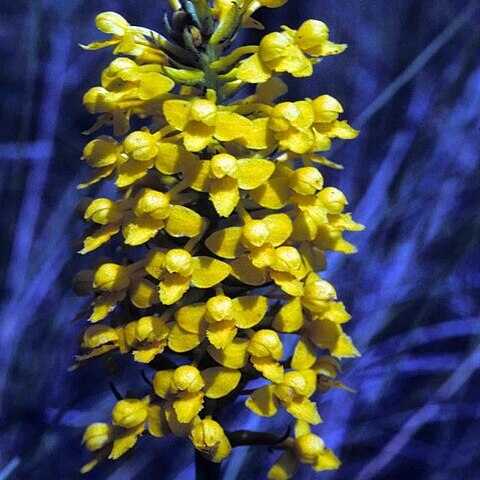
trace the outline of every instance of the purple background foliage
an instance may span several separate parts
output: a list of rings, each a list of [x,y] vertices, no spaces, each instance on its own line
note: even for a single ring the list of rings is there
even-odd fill
[[[367,225],[367,231],[349,237],[360,249],[355,256],[331,255],[327,274],[354,316],[348,330],[363,353],[362,359],[345,362],[343,381],[359,391],[356,395],[334,390],[319,398],[319,410],[326,422],[315,429],[340,456],[345,464],[340,471],[317,476],[329,480],[443,480],[480,478],[478,439],[480,411],[479,233],[480,71],[480,4],[459,0],[321,0],[291,0],[287,8],[265,11],[260,15],[270,31],[283,22],[295,27],[308,16],[323,19],[330,27],[333,39],[351,45],[345,54],[322,61],[314,78],[291,83],[290,99],[329,93],[340,100],[354,126],[363,130],[358,140],[336,145],[331,158],[347,166],[343,172],[326,172],[327,182],[344,190],[357,220]],[[67,373],[76,349],[75,338],[84,323],[73,320],[84,304],[70,292],[70,277],[89,260],[76,257],[74,241],[82,225],[72,213],[81,196],[74,187],[87,172],[79,158],[86,139],[80,133],[94,122],[81,108],[82,93],[97,82],[110,57],[108,51],[85,53],[76,45],[100,38],[92,26],[96,12],[115,9],[134,23],[157,28],[165,3],[159,0],[80,1],[76,0],[19,0],[0,4],[1,109],[0,114],[0,200],[2,220],[0,240],[0,479],[81,479],[78,469],[87,457],[79,444],[83,428],[91,421],[107,420],[114,401],[100,364]],[[192,478],[192,451],[185,442],[144,438],[132,456],[99,467],[86,477],[107,480]],[[224,469],[227,480],[262,478],[277,454],[258,448],[238,448]],[[226,413],[239,425],[248,422],[254,430],[270,423],[253,419],[241,405]],[[112,378],[119,389],[143,388],[137,369]],[[297,478],[315,478],[311,470],[301,467]],[[275,431],[284,431],[284,416],[273,420]]]

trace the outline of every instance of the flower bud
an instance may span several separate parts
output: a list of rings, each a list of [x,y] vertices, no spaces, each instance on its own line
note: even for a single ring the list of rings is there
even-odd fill
[[[326,24],[318,20],[311,19],[304,22],[299,28],[295,36],[295,43],[304,51],[308,53],[311,49],[313,51],[318,45],[320,43],[328,41],[329,30]]]
[[[147,161],[152,159],[158,154],[158,148],[155,137],[149,131],[136,131],[129,134],[124,140],[123,144],[125,152],[131,155],[135,160],[142,161]]]
[[[113,440],[113,433],[112,428],[109,424],[97,422],[90,425],[86,429],[82,439],[82,443],[85,444],[86,448],[91,452],[99,450],[105,446]]]
[[[110,92],[104,88],[98,86],[90,89],[84,94],[83,99],[83,103],[86,109],[90,113],[104,113],[113,111],[115,109],[116,99],[116,95]]]
[[[312,105],[315,115],[315,123],[328,123],[337,120],[340,113],[343,113],[343,108],[339,101],[332,97],[328,95],[322,95],[313,100],[311,105]]]
[[[320,191],[317,196],[322,203],[326,208],[330,214],[337,214],[341,213],[346,205],[348,205],[348,202],[344,194],[339,190],[333,187],[327,187]]]
[[[94,280],[94,287],[104,291],[110,292],[123,290],[128,287],[130,281],[127,268],[118,264],[110,263],[105,263],[99,267],[95,273]]]
[[[295,247],[287,246],[283,246],[275,249],[275,260],[272,266],[274,270],[285,272],[288,272],[295,276],[296,272],[302,269],[303,265],[302,259],[299,252]]]
[[[148,401],[131,398],[119,400],[112,411],[112,424],[125,428],[132,428],[138,426],[146,420],[148,413]]]
[[[178,390],[183,391],[194,392],[198,392],[206,385],[201,375],[199,370],[195,367],[190,365],[186,365],[178,367],[174,372],[172,379],[172,386]]]
[[[117,331],[113,328],[109,326],[105,325],[94,325],[87,328],[84,333],[82,342],[81,346],[84,348],[93,349],[99,347],[108,343],[115,343],[119,341],[119,337]]]
[[[136,336],[137,340],[142,341],[147,340],[149,341],[165,339],[168,336],[169,330],[164,320],[161,318],[153,316],[147,316],[139,319],[136,323]]]
[[[215,113],[217,109],[216,105],[210,101],[206,99],[194,98],[191,102],[191,106],[190,115],[193,120],[201,122],[206,117],[210,115]]]
[[[275,331],[267,329],[263,329],[256,332],[251,338],[248,347],[248,352],[252,355],[258,357],[271,357],[276,360],[280,360],[283,354],[283,346],[279,336]]]
[[[82,158],[89,165],[93,167],[99,168],[115,164],[117,161],[122,149],[120,144],[113,138],[108,136],[101,136],[89,142],[84,148]]]
[[[306,101],[300,101],[296,102],[284,102],[277,105],[272,109],[269,125],[271,129],[279,132],[288,130],[289,128],[293,127],[297,129],[307,129],[312,126],[314,119],[314,114],[313,109],[310,103]]]
[[[236,166],[236,159],[234,156],[227,154],[217,154],[212,157],[210,167],[210,172],[213,177],[220,179],[226,176],[234,177],[237,169]]]
[[[190,253],[185,250],[181,249],[173,249],[169,250],[165,257],[165,266],[169,273],[178,273],[183,276],[187,276],[192,274],[193,270],[193,266],[192,257]]]
[[[233,315],[233,304],[232,300],[228,297],[223,295],[218,295],[207,300],[206,305],[207,321],[215,322],[219,322],[225,320],[231,320]]]
[[[114,35],[123,36],[130,25],[122,16],[114,12],[109,11],[107,12],[103,12],[96,16],[95,21],[96,27],[101,31],[105,33]]]
[[[297,169],[289,179],[289,185],[291,189],[298,193],[302,195],[311,195],[322,189],[323,185],[323,176],[317,168],[313,167],[303,167]]]
[[[163,249],[151,249],[147,255],[145,261],[145,268],[148,273],[158,280],[160,278],[163,271],[165,267],[165,262],[166,254]]]
[[[119,204],[107,198],[99,198],[92,201],[87,208],[84,214],[84,219],[102,225],[106,225],[117,221],[122,218],[122,210]]]
[[[266,223],[261,220],[252,220],[247,222],[243,228],[242,232],[242,236],[245,243],[247,247],[260,247],[264,245],[267,241],[270,235],[270,231]]]
[[[315,313],[320,312],[328,307],[329,302],[333,301],[336,297],[336,291],[332,285],[323,279],[319,279],[312,283],[307,283],[304,288],[304,294],[302,298],[302,303],[306,308]]]
[[[161,192],[149,188],[145,188],[140,191],[135,200],[134,209],[134,214],[138,217],[144,214],[147,214],[151,217],[158,220],[162,220],[168,217],[170,202],[168,196]]]
[[[209,460],[216,463],[220,462],[230,455],[232,448],[230,443],[223,429],[219,423],[213,420],[207,418],[198,423],[191,431],[189,436],[195,448],[198,450]]]
[[[322,453],[325,448],[325,444],[323,440],[318,436],[312,433],[308,433],[297,438],[295,442],[295,450],[298,457],[302,463],[312,464],[316,462],[317,457]]]

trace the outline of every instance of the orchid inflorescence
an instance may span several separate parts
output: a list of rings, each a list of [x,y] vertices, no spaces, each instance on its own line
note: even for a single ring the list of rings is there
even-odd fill
[[[115,259],[102,257],[73,279],[77,293],[93,296],[89,318],[92,324],[82,333],[80,362],[101,356],[132,355],[134,361],[150,366],[155,375],[146,374],[150,392],[136,396],[129,394],[114,405],[111,423],[94,423],[86,429],[83,440],[93,459],[81,470],[86,473],[104,458],[116,459],[132,448],[143,433],[159,438],[171,434],[190,439],[197,451],[216,464],[227,458],[236,445],[254,444],[271,437],[270,447],[284,451],[268,473],[270,479],[287,479],[294,475],[298,461],[312,466],[316,471],[336,469],[341,463],[310,428],[322,422],[312,397],[333,387],[346,387],[337,379],[340,358],[358,356],[358,351],[341,326],[351,318],[332,285],[317,273],[325,268],[325,250],[352,254],[356,249],[342,237],[344,231],[363,230],[343,209],[348,203],[342,191],[325,185],[318,166],[340,167],[323,156],[334,138],[353,139],[359,133],[338,117],[344,112],[340,103],[329,95],[275,103],[288,89],[279,76],[309,77],[322,57],[341,53],[347,46],[331,43],[327,26],[319,20],[307,20],[296,30],[286,27],[264,36],[259,44],[230,48],[241,28],[264,28],[251,16],[259,7],[277,8],[288,0],[169,0],[174,12],[164,18],[166,36],[146,28],[132,26],[116,12],[99,13],[95,25],[110,38],[84,46],[89,51],[111,46],[116,57],[102,73],[101,86],[92,87],[83,98],[88,112],[100,115],[88,134],[110,125],[114,136],[101,135],[86,144],[82,159],[95,170],[80,189],[102,181],[115,182],[118,198],[87,199],[80,210],[88,226],[80,253],[87,254],[109,243],[114,245]],[[255,414],[270,418],[282,407],[295,419],[294,438],[259,432],[232,432],[222,428],[221,410],[242,395],[248,395],[244,405]],[[264,379],[255,389],[249,387],[251,380]],[[291,356],[284,354],[290,344],[294,345]]]

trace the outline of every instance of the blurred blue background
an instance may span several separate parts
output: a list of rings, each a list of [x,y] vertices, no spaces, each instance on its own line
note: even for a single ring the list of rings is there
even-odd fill
[[[329,25],[333,41],[349,43],[346,53],[322,61],[314,78],[291,83],[290,98],[314,97],[327,92],[341,101],[352,124],[363,131],[358,139],[335,147],[331,159],[344,164],[346,170],[325,172],[328,182],[346,192],[355,218],[368,227],[364,232],[350,236],[360,253],[347,257],[331,255],[327,275],[354,316],[349,331],[364,356],[344,364],[342,381],[359,392],[331,391],[317,399],[324,423],[315,429],[344,461],[340,471],[317,475],[327,480],[475,480],[480,478],[480,332],[479,303],[480,279],[479,216],[480,194],[480,3],[457,0],[291,0],[286,7],[257,14],[271,32],[284,22],[295,28],[307,17],[321,18]],[[107,420],[114,401],[101,364],[67,372],[76,351],[76,336],[84,324],[73,319],[85,303],[70,291],[70,278],[89,261],[77,256],[73,242],[83,226],[72,213],[81,196],[74,187],[87,173],[79,158],[86,140],[81,134],[94,120],[81,107],[82,92],[97,84],[101,70],[108,64],[110,52],[83,52],[77,45],[101,38],[94,28],[94,14],[104,10],[118,11],[132,23],[158,28],[166,3],[160,0],[19,0],[0,3],[0,92],[0,198],[2,225],[0,236],[0,479],[76,479],[88,456],[79,445],[84,426],[92,421]],[[133,455],[101,466],[83,478],[116,480],[192,478],[192,453],[186,442],[143,438]],[[226,480],[262,479],[277,454],[258,448],[238,448],[224,468]],[[231,412],[241,423],[252,417],[240,406]],[[118,374],[112,378],[123,392],[131,386]],[[311,470],[301,467],[297,478],[315,478]],[[284,431],[281,417],[273,422],[277,431]],[[249,426],[260,429],[267,423],[254,420]]]

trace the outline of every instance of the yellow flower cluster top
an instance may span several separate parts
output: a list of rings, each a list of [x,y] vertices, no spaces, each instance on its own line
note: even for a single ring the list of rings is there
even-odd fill
[[[341,103],[327,94],[291,101],[275,102],[288,91],[280,76],[307,77],[321,58],[342,52],[346,46],[330,42],[328,27],[319,20],[307,20],[295,30],[287,27],[264,36],[259,45],[231,47],[240,28],[263,28],[251,15],[260,7],[277,8],[288,0],[169,0],[174,13],[165,19],[165,36],[145,28],[132,26],[117,13],[105,12],[96,17],[97,27],[110,38],[83,47],[92,50],[112,46],[116,57],[102,73],[100,86],[93,87],[83,96],[86,109],[99,117],[89,133],[112,126],[114,135],[102,134],[85,145],[82,159],[94,170],[81,189],[103,180],[115,183],[118,193],[114,198],[96,198],[83,201],[82,213],[88,225],[80,253],[85,254],[102,248],[105,253],[74,278],[77,293],[92,296],[88,327],[82,335],[78,362],[101,356],[131,355],[134,361],[151,366],[146,391],[120,398],[112,411],[112,423],[94,423],[87,428],[83,440],[93,459],[81,471],[87,472],[105,458],[116,459],[132,448],[143,433],[159,438],[171,434],[190,439],[194,447],[212,462],[222,462],[238,443],[237,434],[224,429],[223,407],[246,394],[245,406],[259,416],[272,417],[282,407],[295,419],[295,438],[279,439],[272,434],[271,446],[284,451],[267,476],[275,480],[293,477],[298,462],[309,464],[317,471],[339,468],[340,461],[309,428],[322,422],[314,398],[332,387],[345,387],[335,378],[339,372],[339,359],[359,354],[343,327],[350,317],[331,284],[321,277],[327,250],[353,254],[356,248],[343,238],[343,232],[363,229],[344,211],[347,201],[341,190],[325,185],[318,166],[340,167],[323,156],[335,138],[352,139],[358,134],[342,117]],[[260,432],[244,432],[241,445],[253,443]],[[250,389],[252,379],[260,387]]]

